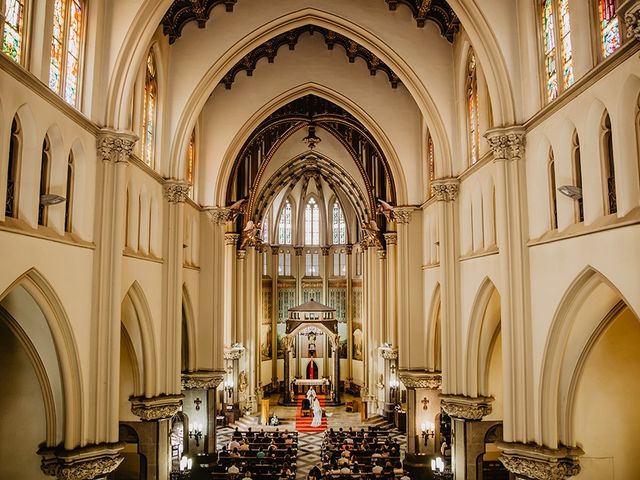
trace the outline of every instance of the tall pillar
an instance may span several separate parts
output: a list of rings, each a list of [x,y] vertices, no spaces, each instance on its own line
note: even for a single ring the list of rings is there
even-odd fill
[[[284,364],[284,385],[283,404],[286,405],[290,404],[292,401],[291,389],[290,366],[290,355],[293,344],[293,338],[289,335],[285,335],[283,342]]]
[[[206,421],[202,422],[206,429],[203,431],[204,453],[216,453],[216,435],[217,427],[216,423],[217,407],[217,387],[223,381],[223,376],[220,372],[212,371],[195,371],[182,375],[182,389],[192,391],[205,398],[206,410],[205,415]],[[183,408],[184,413],[189,414],[186,404]],[[185,435],[189,434],[185,429]],[[190,420],[193,415],[189,415]]]
[[[397,232],[390,232],[384,234],[385,241],[387,249],[387,264],[386,287],[387,309],[387,327],[384,338],[384,341],[396,348],[398,347],[398,323],[397,300]]]
[[[328,304],[329,295],[328,290],[328,284],[330,260],[330,246],[321,246],[322,260],[322,272],[319,273],[322,277],[322,283],[323,297],[321,302],[320,299],[314,299],[317,301],[324,304]]]
[[[225,288],[224,307],[224,342],[225,348],[229,348],[233,344],[237,342],[237,337],[235,315],[235,297],[236,289],[231,287],[235,286],[236,278],[236,250],[239,234],[228,232],[225,235],[225,258],[224,281]]]
[[[278,381],[277,368],[278,356],[277,352],[278,348],[278,344],[277,331],[279,310],[278,301],[278,291],[279,259],[278,255],[280,246],[274,245],[271,246],[272,266],[272,286],[271,291],[272,299],[271,303],[272,347],[272,378],[271,382],[273,387],[278,387]]]
[[[236,279],[235,314],[233,321],[236,326],[236,332],[235,341],[245,346],[245,329],[246,325],[245,310],[247,306],[246,301],[247,292],[245,282],[246,264],[245,260],[247,251],[243,249],[238,249],[236,252],[237,261],[236,266]]]
[[[352,280],[353,272],[353,245],[347,243],[346,248],[346,310],[347,332],[347,368],[345,384],[345,388],[349,388],[353,378],[353,369],[352,367],[353,357],[353,290],[352,292],[353,284]]]
[[[501,285],[500,296],[503,361],[503,387],[504,441],[527,443],[535,441],[534,409],[532,381],[533,377],[530,308],[529,301],[529,271],[527,209],[527,200],[524,157],[525,132],[521,126],[489,130],[486,135],[493,153],[496,170],[496,217]]]
[[[167,201],[166,210],[165,262],[164,266],[165,286],[163,325],[162,329],[165,355],[161,356],[165,362],[165,369],[164,388],[160,387],[162,391],[168,394],[180,393],[182,314],[183,261],[184,227],[184,202],[189,193],[190,185],[186,181],[168,179],[163,186],[164,196]]]
[[[292,259],[292,266],[295,270],[293,274],[294,274],[296,281],[296,304],[302,304],[302,278],[304,275],[305,269],[304,260],[302,255],[303,251],[303,246],[294,246],[295,258],[295,264]],[[320,299],[315,299],[318,301]]]
[[[439,456],[439,429],[440,399],[442,377],[440,373],[417,372],[402,371],[399,376],[407,391],[407,451],[405,457],[405,467],[410,473],[411,479],[429,479],[433,478],[430,466],[431,460]]]
[[[387,420],[391,420],[395,412],[395,406],[399,401],[399,390],[397,366],[398,350],[393,348],[390,346],[383,345],[379,350],[384,363],[384,416]]]
[[[335,403],[337,405],[341,404],[339,383],[340,375],[340,369],[339,346],[340,342],[337,334],[335,336],[331,336],[330,339],[333,358],[333,374],[334,380],[332,383],[332,399]]]
[[[240,375],[239,366],[239,361],[244,352],[244,347],[236,343],[230,348],[225,348],[224,355],[226,366],[225,391],[225,403],[233,405],[232,406],[234,418],[239,417],[239,390],[243,380]],[[228,388],[232,389],[229,392]]]

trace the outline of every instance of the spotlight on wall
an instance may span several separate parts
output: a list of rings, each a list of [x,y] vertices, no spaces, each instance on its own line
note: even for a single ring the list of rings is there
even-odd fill
[[[194,423],[193,426],[190,427],[189,432],[189,437],[194,439],[197,447],[199,447],[199,442],[203,435],[203,428],[202,424],[198,423]]]
[[[559,187],[558,186],[557,190],[564,195],[574,200],[578,200],[582,198],[582,188],[580,187],[568,185],[563,185]]]
[[[40,204],[44,206],[45,206],[55,205],[63,202],[67,199],[66,198],[59,195],[53,194],[44,194],[40,196]]]
[[[428,439],[435,436],[435,428],[433,423],[422,423],[421,426],[421,431],[422,431],[421,435],[424,440],[424,446],[426,447],[428,444]]]
[[[389,382],[390,391],[391,403],[395,404],[399,402],[397,402],[400,383],[397,379],[391,379]]]

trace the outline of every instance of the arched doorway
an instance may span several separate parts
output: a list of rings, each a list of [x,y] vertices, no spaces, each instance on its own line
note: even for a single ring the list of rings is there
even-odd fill
[[[310,360],[307,365],[306,370],[306,379],[317,379],[318,377],[318,366],[314,360]]]

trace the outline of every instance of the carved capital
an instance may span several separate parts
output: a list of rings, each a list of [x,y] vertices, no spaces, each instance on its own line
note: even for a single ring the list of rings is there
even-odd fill
[[[96,445],[90,445],[72,450],[56,449],[42,449],[37,453],[42,456],[41,470],[47,475],[53,476],[60,480],[88,480],[105,476],[113,471],[119,466],[123,459],[119,452],[124,448],[124,443],[107,443]]]
[[[351,255],[353,251],[353,244],[346,244],[345,247],[345,251],[347,255]]]
[[[411,214],[417,208],[410,206],[399,206],[393,208],[394,217],[397,224],[406,224],[410,223],[411,219]]]
[[[491,403],[493,402],[493,398],[485,397],[467,397],[459,395],[441,396],[441,405],[443,409],[449,416],[466,420],[480,420],[491,413],[492,409]]]
[[[330,252],[330,246],[322,246],[321,248],[322,256],[328,256]]]
[[[235,216],[234,212],[231,208],[217,207],[212,207],[207,209],[211,220],[215,225],[223,226],[228,222],[234,220]]]
[[[303,251],[303,246],[295,246],[294,248],[295,256],[301,256]]]
[[[278,245],[272,245],[271,247],[271,251],[272,255],[278,255],[279,253],[280,246]]]
[[[396,245],[397,243],[397,233],[395,232],[391,232],[383,234],[385,241],[386,245]]]
[[[225,238],[225,245],[230,246],[235,246],[240,236],[239,234],[233,233],[226,233],[224,234]]]
[[[381,260],[385,260],[386,258],[386,252],[383,248],[379,248],[376,252],[377,252],[378,258]]]
[[[398,359],[398,350],[390,347],[383,346],[379,348],[380,355],[383,359],[388,360],[394,360]]]
[[[97,149],[99,157],[105,162],[118,163],[123,163],[128,164],[129,159],[138,137],[130,132],[124,132],[106,128],[99,131],[97,138]]]
[[[437,390],[441,388],[442,380],[442,375],[439,373],[422,372],[400,371],[398,377],[407,389],[414,389],[423,388]]]
[[[487,131],[484,138],[487,138],[489,145],[493,152],[495,161],[510,160],[518,160],[524,156],[526,138],[525,129],[521,126],[515,126],[506,128],[498,128]]]
[[[188,196],[191,188],[191,185],[185,181],[170,179],[166,179],[163,185],[163,189],[164,197],[171,203],[183,203]]]
[[[149,398],[143,397],[134,397],[130,398],[131,406],[131,410],[133,414],[139,417],[144,421],[155,421],[173,417],[182,405],[183,395],[161,395]]]
[[[640,1],[635,2],[631,1],[623,4],[620,8],[620,15],[623,16],[626,27],[626,36],[629,40],[635,38],[636,41],[640,41]]]
[[[225,360],[237,360],[241,358],[243,353],[244,353],[244,348],[242,347],[234,347],[230,348],[225,348],[223,356]]]
[[[184,373],[181,378],[182,390],[196,389],[214,389],[222,382],[224,375],[223,371],[218,372],[214,371],[196,371],[194,372]]]
[[[447,178],[445,179],[439,179],[432,182],[432,188],[433,194],[437,201],[443,201],[448,202],[455,201],[458,195],[459,191],[459,180],[456,178]]]
[[[503,452],[499,459],[509,471],[519,476],[539,480],[562,480],[580,473],[580,467],[578,457],[584,453],[578,448],[567,448],[551,449],[535,445],[498,442],[497,446]]]

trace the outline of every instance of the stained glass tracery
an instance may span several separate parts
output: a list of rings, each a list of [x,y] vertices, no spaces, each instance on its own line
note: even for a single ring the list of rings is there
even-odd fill
[[[292,242],[292,210],[291,203],[287,201],[281,213],[281,214],[278,226],[278,243],[290,245]]]
[[[49,75],[49,87],[63,97],[68,104],[77,105],[79,80],[83,5],[80,0],[54,0],[53,26]]]
[[[343,212],[338,202],[336,201],[333,206],[332,213],[332,244],[346,244],[346,224]]]
[[[143,134],[144,138],[143,149],[143,159],[148,165],[153,166],[154,140],[155,136],[156,124],[157,96],[157,86],[155,60],[152,51],[149,51],[146,62],[145,79],[144,99],[143,120],[144,129]]]
[[[22,55],[24,30],[24,0],[6,0],[5,13],[5,18],[2,35],[2,51],[6,54],[13,60],[19,64],[22,60]]]
[[[621,36],[619,22],[617,15],[616,0],[599,0],[599,16],[600,24],[601,46],[602,54],[605,59],[616,51],[621,46]]]
[[[561,58],[563,81],[563,87],[566,88],[570,87],[574,82],[573,66],[572,47],[570,34],[571,30],[570,25],[569,5],[569,0],[558,0],[561,53]]]
[[[467,112],[468,136],[470,163],[473,164],[477,162],[479,158],[479,127],[478,104],[478,99],[477,78],[475,54],[471,51],[469,56],[467,68]]]
[[[558,97],[559,91],[557,72],[556,45],[555,36],[555,27],[554,14],[552,0],[544,0],[542,10],[542,20],[544,40],[544,52],[546,79],[547,100],[552,100]]]
[[[319,245],[319,229],[320,225],[319,216],[319,208],[315,199],[311,198],[307,203],[305,210],[305,244],[310,245]]]

